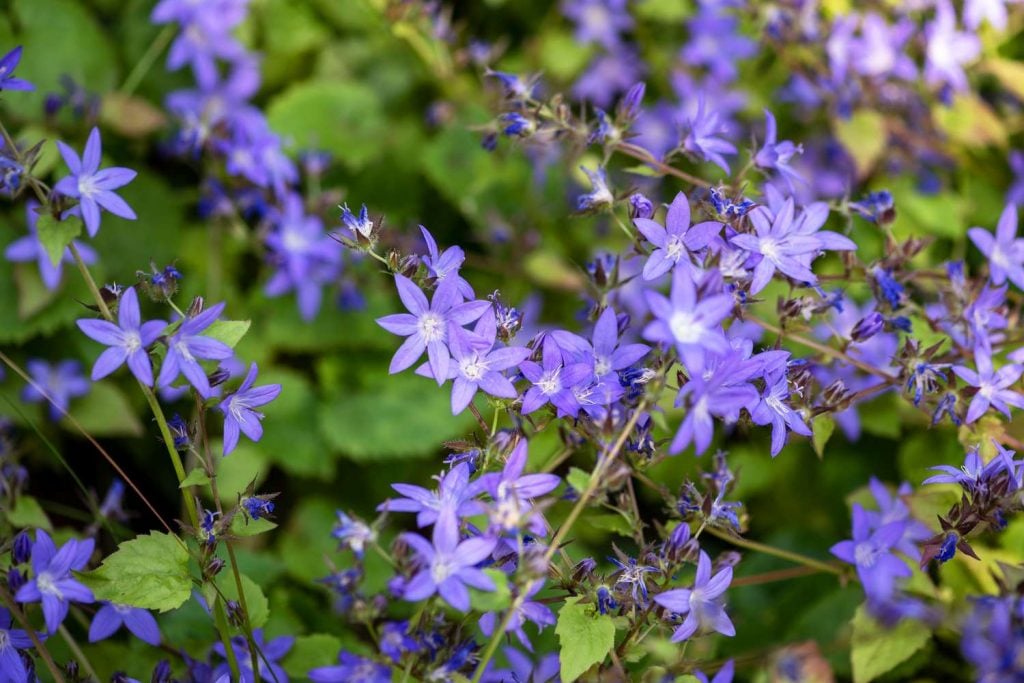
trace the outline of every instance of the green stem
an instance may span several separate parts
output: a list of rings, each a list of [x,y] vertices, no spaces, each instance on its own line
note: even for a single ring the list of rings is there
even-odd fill
[[[225,653],[232,676],[232,680],[241,681],[239,665],[229,638],[230,627],[228,623],[223,600],[218,596],[215,600],[214,606],[215,622]]]
[[[163,51],[178,32],[174,24],[170,24],[160,32],[130,72],[118,93],[126,96],[131,95],[141,83],[145,76]]]
[[[97,305],[101,314],[107,321],[113,321],[113,317],[101,294],[97,285],[81,256],[74,241],[71,241],[68,246],[73,256],[80,273],[87,285],[93,298]]]
[[[735,546],[764,554],[771,555],[801,565],[838,576],[848,576],[848,572],[842,568],[792,551],[785,550],[733,535],[709,527],[704,529],[710,534]]]
[[[89,660],[79,646],[76,641],[64,625],[62,623],[58,628],[59,632],[71,651],[73,655],[88,675],[94,680],[99,681],[99,677],[93,668]]]
[[[185,480],[186,474],[180,455],[174,445],[174,439],[171,433],[165,416],[154,393],[151,389],[140,382],[139,384],[145,396],[157,423],[162,438],[176,475],[179,485]],[[191,487],[181,488],[185,508],[190,524],[193,528],[198,528],[198,518],[192,496],[190,492]]]

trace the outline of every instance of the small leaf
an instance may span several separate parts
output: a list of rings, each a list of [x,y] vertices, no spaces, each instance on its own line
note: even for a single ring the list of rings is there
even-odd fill
[[[96,598],[114,603],[164,612],[178,608],[188,600],[191,594],[192,583],[188,568],[189,555],[184,543],[174,535],[152,531],[120,544],[115,552],[106,558],[98,569],[88,573],[79,574],[79,578],[92,590]]]
[[[249,537],[258,535],[272,530],[278,527],[276,523],[264,518],[254,520],[252,519],[247,519],[239,513],[232,521],[230,530],[233,535],[241,537]]]
[[[887,146],[888,138],[884,117],[877,112],[866,109],[857,110],[849,119],[842,119],[837,122],[836,136],[854,160],[858,177],[866,177],[882,156]]]
[[[474,588],[469,589],[472,609],[478,612],[498,612],[507,609],[511,604],[511,594],[508,582],[508,578],[505,573],[493,568],[488,568],[483,570],[493,581],[496,587],[496,591],[485,591]]]
[[[215,339],[224,343],[231,347],[235,347],[248,331],[251,324],[250,320],[239,321],[229,320],[218,320],[209,326],[202,335]]]
[[[927,626],[913,619],[903,619],[895,627],[888,629],[882,626],[869,615],[863,605],[857,611],[853,620],[853,633],[851,647],[851,659],[854,683],[867,683],[890,671],[898,665],[907,660],[925,645],[931,637],[931,633]]]
[[[23,494],[17,500],[12,508],[6,511],[7,520],[14,528],[40,528],[50,531],[52,527],[47,515],[35,498]]]
[[[599,529],[612,532],[628,538],[632,538],[634,531],[630,521],[625,517],[624,513],[612,513],[606,514],[595,515],[588,518],[590,526]]]
[[[312,634],[307,636],[300,636],[296,638],[294,645],[282,661],[283,669],[291,676],[304,677],[312,668],[337,664],[338,654],[342,647],[342,641],[335,636],[323,634]]]
[[[602,663],[614,646],[615,626],[611,618],[606,615],[595,615],[593,605],[578,605],[579,597],[568,598],[559,612],[555,631],[559,638],[560,646],[559,656],[561,677],[563,681],[574,681],[593,666]]]
[[[566,479],[569,485],[578,492],[581,493],[588,487],[590,480],[590,474],[579,468],[571,467]]]
[[[181,489],[192,486],[200,486],[210,483],[210,478],[202,468],[196,468],[191,470],[179,486]]]
[[[64,220],[59,220],[45,210],[38,215],[36,226],[39,240],[45,249],[53,266],[57,266],[62,259],[66,248],[81,234],[82,222],[77,216],[69,216]]]
[[[822,414],[815,418],[812,423],[812,444],[815,452],[819,458],[823,458],[824,449],[835,430],[835,421],[830,415]]]

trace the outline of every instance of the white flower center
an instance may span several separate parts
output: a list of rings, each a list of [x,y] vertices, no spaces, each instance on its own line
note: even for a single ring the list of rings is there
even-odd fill
[[[10,646],[10,640],[8,632],[5,630],[0,629],[0,653],[5,652]]]
[[[674,337],[678,343],[687,344],[693,344],[698,342],[701,336],[702,329],[696,324],[696,318],[692,313],[685,311],[676,311],[671,317],[669,321],[669,327]]]
[[[1003,269],[1008,269],[1011,264],[1007,254],[1003,250],[1000,245],[996,244],[993,248],[990,257],[991,263]]]
[[[50,595],[63,600],[63,595],[56,583],[55,577],[49,572],[41,572],[37,577],[36,581],[38,590],[45,595]]]
[[[187,344],[184,340],[180,340],[174,344],[175,349],[179,354],[185,362],[190,362],[194,360],[194,359],[189,349]]]
[[[82,197],[90,197],[97,193],[98,189],[96,186],[94,178],[91,176],[83,176],[78,178],[78,191]]]
[[[300,233],[294,230],[285,229],[282,239],[282,243],[286,251],[294,253],[300,253],[306,251],[308,246],[308,240]]]
[[[759,244],[760,251],[763,255],[765,257],[772,261],[777,261],[779,257],[778,243],[773,239],[762,239]]]
[[[869,568],[874,565],[878,554],[873,545],[867,542],[856,544],[854,552],[854,558],[857,565]]]
[[[684,252],[684,246],[679,237],[675,236],[669,237],[665,247],[667,258],[673,262],[678,262]]]
[[[481,379],[483,375],[487,370],[487,362],[475,355],[471,357],[462,359],[459,363],[459,371],[467,380],[474,381]]]
[[[419,331],[424,341],[427,342],[441,341],[444,337],[444,320],[439,314],[432,312],[427,312],[420,316],[418,322]]]
[[[126,350],[130,353],[137,351],[142,345],[140,336],[136,331],[125,333],[123,344]]]
[[[561,367],[552,371],[545,373],[537,383],[537,385],[543,394],[549,396],[561,391],[562,386],[560,378]]]
[[[443,558],[436,556],[431,568],[431,577],[435,584],[440,584],[446,580],[455,573],[455,566],[447,558]]]
[[[595,358],[594,373],[596,377],[601,377],[607,374],[611,371],[612,367],[611,359],[605,356],[600,356]]]

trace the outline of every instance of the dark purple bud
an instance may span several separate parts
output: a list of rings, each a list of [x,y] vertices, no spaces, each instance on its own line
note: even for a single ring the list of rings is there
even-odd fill
[[[79,678],[79,666],[76,660],[70,660],[65,666],[65,672],[68,678],[76,682]]]
[[[590,578],[596,569],[597,565],[596,561],[593,558],[587,557],[578,562],[573,569],[572,578],[574,582],[581,582]]]
[[[227,381],[230,377],[230,371],[222,366],[218,366],[217,369],[212,372],[208,375],[208,380],[211,387],[215,387],[220,385]]]
[[[32,542],[27,532],[23,530],[15,536],[12,546],[11,555],[13,564],[17,565],[27,562],[31,559]]]
[[[943,563],[948,561],[954,557],[959,539],[959,535],[955,532],[949,532],[942,541],[940,548],[936,556]]]
[[[204,310],[205,304],[204,298],[201,296],[195,296],[186,311],[186,315],[189,317],[193,317],[199,315]]]
[[[498,142],[498,135],[495,133],[487,133],[480,142],[483,149],[489,152],[493,152],[497,148]]]
[[[885,320],[881,313],[873,311],[856,323],[851,332],[851,338],[856,342],[860,342],[869,339],[879,333],[884,328]]]
[[[165,660],[161,660],[154,669],[151,678],[151,683],[170,683],[172,670],[169,661]]]
[[[55,93],[49,93],[44,100],[44,111],[46,116],[50,117],[56,115],[63,106],[64,104],[64,99],[59,95]]]
[[[11,567],[8,571],[7,581],[9,588],[12,593],[16,592],[26,583],[26,579],[18,569]]]
[[[183,452],[189,450],[191,439],[188,425],[180,415],[176,413],[172,417],[168,422],[168,427],[173,438],[173,443],[176,450]]]
[[[252,497],[247,497],[242,499],[241,504],[248,515],[255,520],[272,517],[275,507],[274,503],[259,496]]]
[[[644,82],[636,82],[627,92],[620,102],[618,108],[619,117],[624,120],[630,121],[636,118],[639,113],[645,93],[646,86]]]
[[[654,213],[654,207],[651,201],[644,195],[640,193],[634,193],[629,198],[631,209],[630,215],[632,219],[641,218],[648,219],[652,217]]]
[[[610,589],[606,586],[601,586],[597,588],[596,594],[598,610],[601,615],[607,614],[619,606],[612,596]]]
[[[218,557],[214,557],[205,565],[203,572],[205,578],[209,579],[214,577],[220,573],[225,567],[225,561]]]
[[[234,600],[227,600],[225,603],[227,618],[230,624],[237,627],[241,627],[244,622],[244,615],[240,603]]]

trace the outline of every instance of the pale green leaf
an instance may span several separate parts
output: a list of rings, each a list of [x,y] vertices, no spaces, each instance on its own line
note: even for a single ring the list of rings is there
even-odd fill
[[[217,320],[204,331],[202,335],[215,339],[224,343],[231,347],[234,348],[245,335],[251,325],[251,321],[247,320],[235,321],[237,320]]]
[[[13,507],[6,511],[7,520],[14,528],[40,528],[50,531],[52,527],[47,515],[35,498],[25,495],[20,495],[16,501]]]
[[[835,429],[835,421],[830,415],[822,414],[813,419],[812,426],[812,444],[815,452],[819,458],[823,457],[825,447],[832,435]]]
[[[338,664],[338,654],[342,647],[342,641],[335,636],[324,634],[312,634],[310,635],[297,637],[292,648],[282,660],[282,666],[287,674],[300,678],[304,678],[312,668]]]
[[[208,484],[210,482],[210,478],[204,470],[200,468],[195,468],[189,472],[178,488],[184,488],[192,486],[200,486]]]
[[[497,589],[493,591],[485,591],[470,587],[470,596],[472,609],[477,612],[498,612],[507,609],[511,603],[511,594],[507,575],[502,571],[492,568],[482,570],[492,579]]]
[[[567,483],[578,492],[582,492],[589,486],[590,478],[590,474],[577,467],[571,467],[566,478]]]
[[[592,605],[579,604],[580,597],[568,598],[559,612],[555,632],[559,638],[560,646],[559,659],[562,680],[567,682],[574,681],[593,666],[602,663],[614,645],[615,627],[611,617],[604,615],[597,615]]]
[[[189,555],[182,541],[170,534],[151,532],[120,544],[115,552],[106,558],[98,569],[78,576],[92,590],[96,598],[114,603],[164,612],[175,609],[187,601],[191,595],[192,583],[188,568]]]
[[[851,647],[851,659],[854,683],[867,683],[890,671],[909,658],[926,644],[931,637],[931,632],[923,623],[912,619],[903,619],[896,626],[887,629],[871,617],[862,605],[857,611],[853,620],[853,633]]]
[[[880,159],[887,146],[888,140],[884,117],[876,111],[862,109],[857,111],[848,119],[840,119],[836,125],[836,136],[855,162],[858,177],[865,177]]]
[[[38,239],[45,249],[52,264],[56,266],[61,260],[65,251],[72,241],[80,235],[82,230],[82,222],[77,216],[69,216],[64,220],[59,220],[50,213],[45,211],[38,215],[36,226]]]

